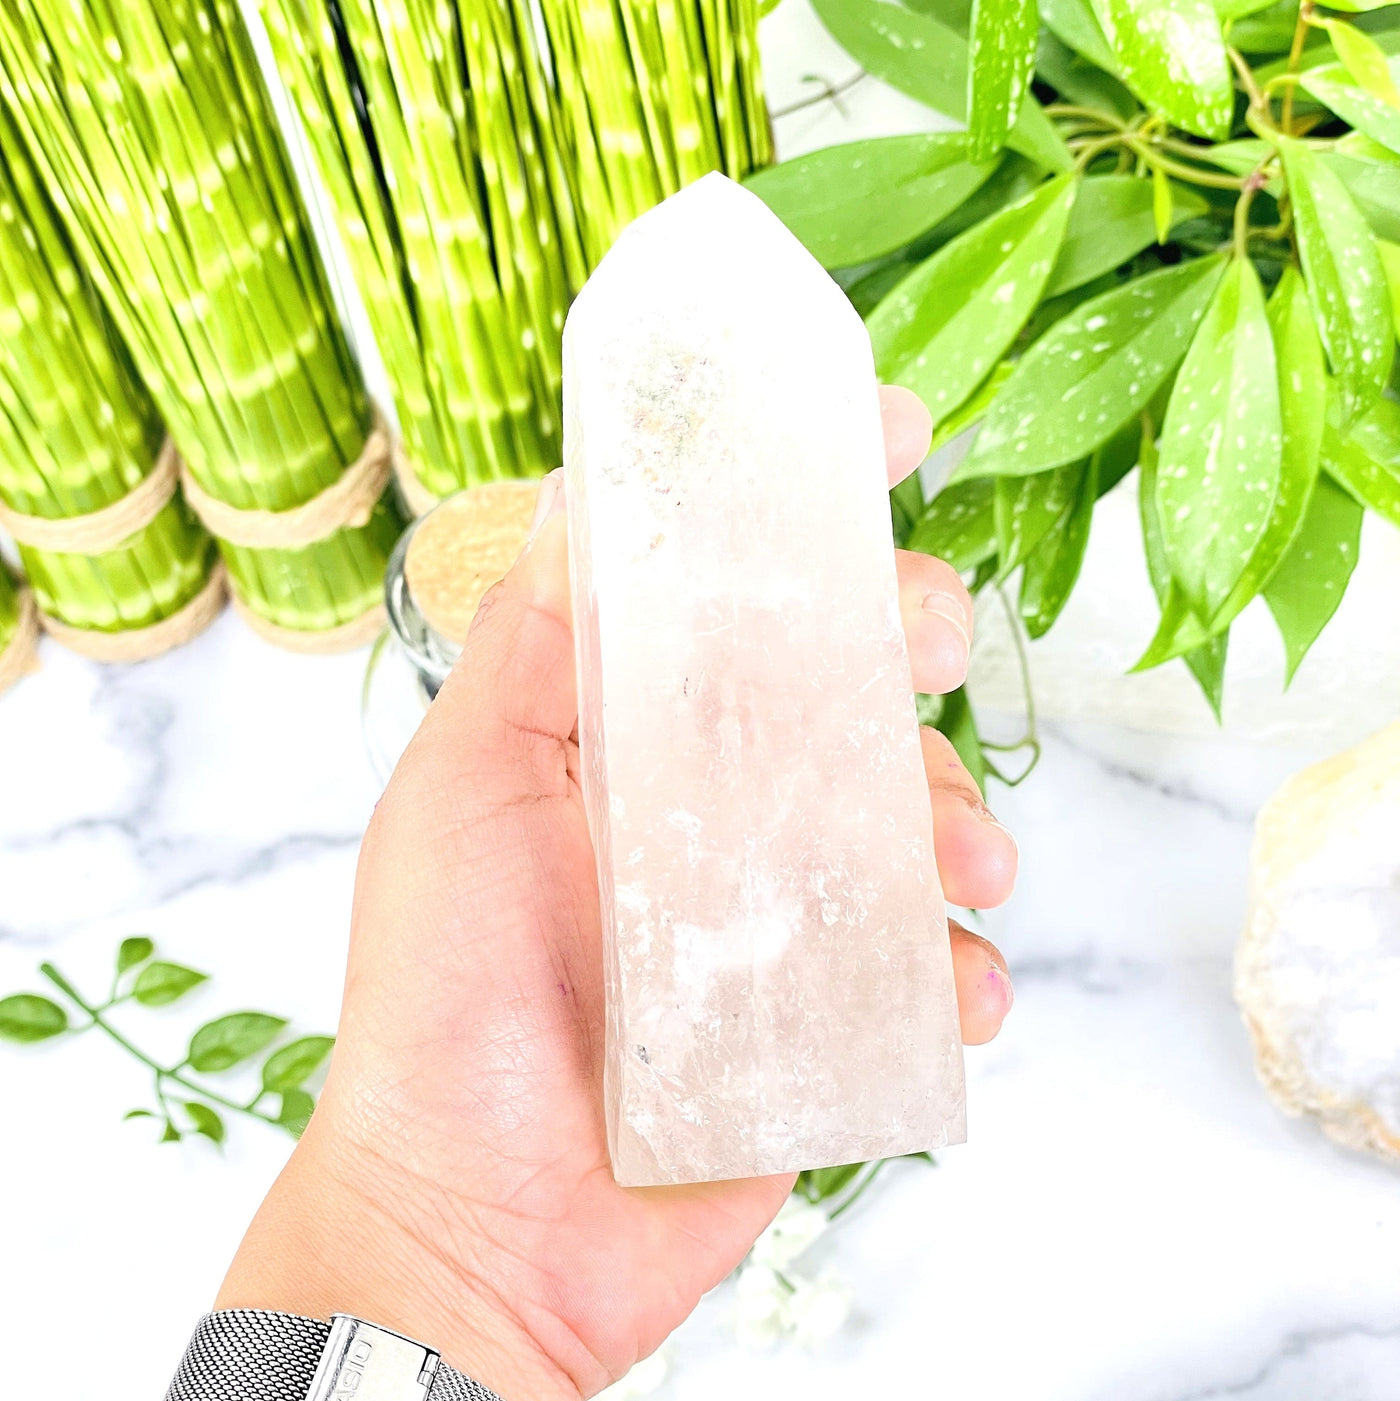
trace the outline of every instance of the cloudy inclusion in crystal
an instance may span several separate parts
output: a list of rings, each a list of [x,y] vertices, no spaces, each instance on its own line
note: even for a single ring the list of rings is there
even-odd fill
[[[565,328],[565,455],[578,661],[584,795],[598,860],[607,988],[606,1109],[614,1173],[624,1185],[710,1180],[796,1170],[938,1147],[964,1137],[964,1086],[955,992],[893,562],[878,395],[868,336],[846,297],[758,199],[715,174],[661,204],[626,230],[577,300]]]

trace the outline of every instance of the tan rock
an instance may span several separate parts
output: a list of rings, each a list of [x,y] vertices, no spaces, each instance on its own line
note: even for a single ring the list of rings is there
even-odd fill
[[[1354,748],[1300,772],[1285,783],[1259,815],[1251,866],[1250,912],[1236,961],[1236,996],[1253,1039],[1258,1071],[1270,1095],[1286,1112],[1315,1116],[1328,1136],[1345,1145],[1400,1160],[1400,725],[1398,721]]]

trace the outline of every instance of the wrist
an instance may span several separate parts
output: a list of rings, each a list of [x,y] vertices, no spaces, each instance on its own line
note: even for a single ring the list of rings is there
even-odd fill
[[[254,1218],[220,1290],[214,1307],[274,1310],[327,1319],[335,1312],[349,1313],[431,1345],[451,1365],[510,1401],[580,1401],[581,1388],[543,1346],[509,1302],[500,1296],[485,1259],[485,1241],[473,1248],[440,1217],[434,1226],[452,1237],[445,1250],[403,1223],[410,1189],[377,1173],[346,1172],[332,1135],[310,1128]]]

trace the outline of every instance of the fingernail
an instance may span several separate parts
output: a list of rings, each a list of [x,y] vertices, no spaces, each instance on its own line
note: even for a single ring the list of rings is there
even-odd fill
[[[970,638],[963,604],[954,594],[944,591],[934,591],[924,597],[921,607],[924,612],[940,618],[947,622],[954,630],[961,642],[964,654],[970,651]]]
[[[556,468],[544,477],[541,482],[533,515],[527,537],[527,544],[534,539],[546,519],[562,505],[562,469]]]

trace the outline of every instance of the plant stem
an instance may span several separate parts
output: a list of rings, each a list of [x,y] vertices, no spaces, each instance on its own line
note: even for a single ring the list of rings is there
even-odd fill
[[[771,119],[776,120],[820,104],[825,101],[831,101],[844,116],[839,99],[870,75],[863,70],[836,85],[818,75],[806,75],[804,81],[821,83],[823,90],[809,97],[797,100],[785,107],[770,111]]]
[[[1251,107],[1268,111],[1268,103],[1256,80],[1255,75],[1242,54],[1232,46],[1228,46],[1227,51],[1231,63],[1239,77],[1243,88],[1249,97]]]
[[[1057,103],[1048,105],[1044,110],[1046,115],[1055,118],[1065,117],[1082,119],[1094,122],[1103,127],[1121,131],[1125,129],[1125,123],[1111,114],[1092,108],[1074,104]]]
[[[109,1003],[100,1008],[88,1002],[52,963],[45,962],[40,965],[40,971],[91,1019],[89,1024],[97,1027],[132,1056],[153,1071],[155,1095],[169,1119],[169,1115],[163,1091],[164,1082],[168,1081],[234,1112],[243,1113],[275,1125],[276,1119],[248,1106],[240,1104],[189,1079],[180,1073],[180,1067],[164,1067],[135,1045],[102,1016]]]
[[[1287,73],[1294,76],[1298,71],[1308,31],[1313,19],[1314,7],[1312,0],[1302,0],[1289,54]],[[1285,90],[1281,111],[1281,127],[1286,134],[1293,135],[1293,119],[1295,83],[1289,83]]]
[[[1127,143],[1131,149],[1144,157],[1148,163],[1181,180],[1210,188],[1241,190],[1244,185],[1244,179],[1198,169],[1161,155],[1147,144],[1129,136]]]

